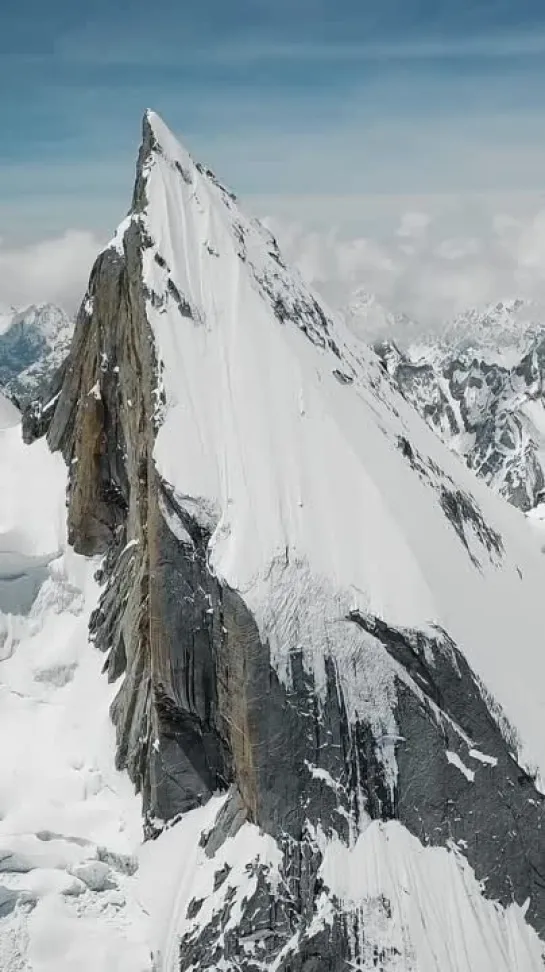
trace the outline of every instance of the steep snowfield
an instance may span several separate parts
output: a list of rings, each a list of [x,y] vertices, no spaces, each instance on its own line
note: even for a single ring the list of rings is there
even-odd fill
[[[389,946],[397,951],[400,960],[388,967],[394,972],[523,972],[538,972],[543,966],[543,948],[536,936],[529,934],[524,922],[524,910],[514,905],[504,911],[491,902],[483,901],[480,887],[460,852],[438,848],[423,848],[419,841],[396,821],[385,824],[375,822],[359,837],[352,848],[347,848],[339,841],[318,840],[324,855],[321,873],[324,881],[344,902],[353,904],[363,898],[368,900],[370,914],[362,944],[371,969],[375,955]],[[393,921],[373,922],[372,904],[383,895],[391,903]]]
[[[66,545],[65,526],[66,469],[60,456],[50,454],[43,440],[29,447],[22,444],[18,412],[0,396],[0,736],[3,740],[0,758],[0,967],[3,972],[75,972],[149,972],[150,961],[145,939],[145,918],[133,895],[135,857],[140,841],[139,804],[128,781],[114,770],[114,733],[107,714],[113,691],[101,673],[103,660],[88,643],[88,615],[98,599],[93,564],[74,555]]]
[[[287,648],[296,631],[319,685],[323,678],[324,646],[335,644],[343,685],[355,708],[366,695],[365,670],[360,636],[343,620],[350,609],[369,611],[397,626],[426,628],[439,624],[453,637],[520,734],[522,760],[545,775],[545,698],[541,689],[545,675],[545,653],[535,649],[543,637],[541,594],[545,580],[545,562],[523,520],[477,483],[455,458],[451,458],[383,376],[376,360],[337,319],[331,329],[340,357],[324,338],[292,325],[289,312],[310,305],[313,299],[299,279],[281,265],[273,240],[257,223],[243,219],[229,194],[194,163],[155,115],[151,119],[159,147],[148,169],[146,187],[149,203],[143,219],[153,245],[144,251],[144,278],[152,295],[147,307],[162,365],[162,384],[166,403],[155,451],[158,468],[183,501],[185,495],[215,529],[210,562],[218,575],[243,593],[269,639],[279,674],[287,678]],[[476,497],[487,523],[502,539],[504,554],[486,548],[469,523],[466,547],[438,500],[438,488],[450,488],[454,481]],[[419,477],[397,446],[401,436],[437,470]],[[391,672],[382,672],[382,697],[376,700],[376,722],[388,733]],[[168,299],[169,277],[180,299]]]
[[[542,942],[524,922],[524,909],[514,905],[505,910],[483,897],[482,889],[461,854],[457,849],[426,848],[397,821],[384,824],[374,821],[350,848],[337,839],[327,839],[322,832],[315,835],[324,859],[319,874],[326,888],[347,908],[361,908],[358,959],[347,967],[365,972],[377,969],[397,972],[542,972],[544,955]],[[182,821],[143,849],[140,869],[141,899],[150,920],[150,938],[159,972],[177,972],[179,941],[184,935],[204,930],[229,904],[235,917],[255,890],[256,879],[251,869],[257,862],[266,868],[271,882],[280,884],[281,857],[274,841],[247,822],[233,838],[227,840],[213,860],[209,859],[198,842],[212,825],[224,799],[215,797],[206,807],[189,812]],[[325,890],[315,905],[315,929],[332,921],[331,901]],[[297,936],[268,968],[268,972],[279,970],[282,961],[297,954]],[[186,912],[191,900],[204,902],[197,916],[188,919]],[[229,869],[229,881],[217,888],[216,873]],[[250,956],[255,943],[251,935],[240,944]],[[224,936],[236,926],[234,917],[224,926]],[[157,874],[165,875],[159,884]]]

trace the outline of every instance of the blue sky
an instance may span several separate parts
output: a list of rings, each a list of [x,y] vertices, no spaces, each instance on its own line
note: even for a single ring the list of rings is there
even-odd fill
[[[142,111],[149,106],[159,111],[195,154],[202,157],[242,194],[255,198],[259,208],[274,207],[274,198],[325,197],[542,190],[545,186],[545,8],[543,0],[328,0],[208,0],[186,3],[176,0],[90,0],[85,4],[56,0],[20,0],[0,8],[0,83],[3,94],[2,133],[0,140],[0,238],[27,242],[75,228],[106,234],[122,216],[130,196]]]

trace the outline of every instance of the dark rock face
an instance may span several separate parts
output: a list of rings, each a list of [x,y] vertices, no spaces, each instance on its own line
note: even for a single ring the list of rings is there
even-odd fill
[[[145,245],[136,226],[127,236],[125,261],[113,250],[106,251],[97,262],[89,285],[94,309],[91,318],[82,307],[64,382],[47,432],[51,447],[61,448],[70,467],[69,504],[69,536],[77,551],[89,554],[107,554],[103,575],[104,591],[92,621],[92,636],[105,655],[109,678],[127,675],[111,712],[118,732],[118,766],[128,770],[142,796],[150,833],[156,820],[166,820],[203,802],[230,780],[229,756],[218,728],[216,690],[213,667],[219,612],[217,586],[204,566],[208,537],[189,516],[184,516],[168,488],[159,481],[150,455],[155,433],[152,398],[156,385],[156,369],[150,332],[144,315],[140,265],[140,249]],[[166,523],[174,519],[187,534],[181,544]]]
[[[451,349],[436,349],[431,361],[414,360],[389,341],[375,346],[385,368],[392,376],[403,395],[409,400],[449,447],[461,455],[472,469],[511,503],[526,512],[541,502],[545,492],[545,471],[542,464],[543,438],[539,421],[533,416],[532,409],[539,413],[543,410],[543,382],[545,358],[545,343],[542,330],[532,336],[529,348],[521,354],[516,364],[488,360],[475,349],[455,346]]]
[[[527,916],[540,935],[545,931],[544,845],[540,828],[545,800],[519,766],[488,706],[482,688],[452,641],[440,630],[433,640],[418,632],[395,630],[376,618],[353,613],[349,620],[381,644],[409,679],[399,678],[396,716],[399,732],[396,753],[398,776],[394,794],[389,794],[376,753],[376,741],[364,719],[350,727],[339,706],[339,694],[330,665],[330,688],[326,705],[314,722],[309,701],[316,696],[313,686],[295,675],[293,691],[284,710],[285,734],[278,741],[283,748],[272,747],[265,729],[266,764],[261,771],[257,818],[266,831],[275,835],[283,854],[281,894],[272,887],[265,867],[257,872],[256,891],[246,901],[236,934],[228,931],[234,910],[241,902],[229,899],[206,926],[186,935],[181,944],[181,968],[188,971],[198,959],[204,968],[213,968],[222,957],[234,970],[244,954],[244,942],[254,941],[254,955],[242,965],[253,972],[277,960],[282,970],[350,969],[350,963],[369,961],[363,909],[347,914],[340,901],[335,903],[333,921],[313,935],[310,930],[324,889],[318,875],[322,858],[312,832],[313,823],[346,839],[343,820],[366,826],[358,814],[380,820],[398,819],[426,845],[457,846],[485,884],[486,894],[503,904],[531,902]],[[207,840],[211,855],[241,824],[248,805],[240,799],[240,784],[229,800]],[[373,955],[374,968],[388,970],[395,955],[387,946]],[[366,905],[387,918],[390,903],[385,899]],[[324,771],[309,779],[308,766]],[[282,957],[289,941],[298,943]]]
[[[204,925],[198,924],[205,900],[198,896],[187,904],[191,926],[180,945],[180,970],[215,969],[222,958],[225,972],[256,972],[273,964],[281,972],[347,972],[357,966],[390,972],[401,957],[396,947],[371,941],[367,934],[368,915],[387,924],[392,905],[382,896],[355,908],[335,899],[319,876],[322,857],[316,832],[348,842],[371,822],[399,820],[425,844],[459,847],[485,885],[484,892],[504,904],[531,900],[527,918],[541,935],[545,925],[545,850],[542,833],[543,797],[516,762],[515,752],[484,691],[448,634],[438,630],[434,636],[392,628],[376,617],[354,612],[345,619],[396,673],[396,781],[389,777],[367,712],[349,715],[334,656],[325,658],[325,687],[320,692],[295,645],[291,651],[289,679],[281,683],[245,598],[214,577],[207,564],[211,517],[201,515],[196,499],[180,495],[158,476],[152,456],[160,409],[159,370],[146,311],[141,259],[148,242],[137,219],[125,233],[123,256],[112,247],[98,258],[78,320],[70,356],[51,398],[26,417],[26,438],[46,432],[52,449],[61,449],[70,470],[68,514],[70,540],[80,553],[103,555],[101,600],[91,620],[91,635],[105,656],[105,671],[112,682],[125,675],[111,711],[117,731],[117,766],[126,768],[142,796],[147,835],[153,838],[166,822],[207,801],[215,791],[229,789],[228,799],[205,841],[210,859],[249,820],[273,839],[281,857],[279,887],[264,864],[248,861],[251,890],[241,902],[231,887],[229,866],[218,866],[213,885],[224,890],[221,906]],[[463,544],[470,529],[491,559],[502,557],[501,539],[488,528],[469,500],[443,479],[443,506]],[[438,471],[426,467],[408,440],[397,443],[419,476],[438,478]],[[313,342],[324,345],[330,337],[320,317],[310,329]],[[140,176],[135,189],[135,212],[146,204]],[[153,140],[148,127],[139,164],[143,167]],[[316,921],[327,904],[328,921]],[[293,316],[296,307],[277,309]]]
[[[528,917],[541,935],[545,930],[545,842],[540,833],[540,824],[545,808],[545,797],[537,790],[531,777],[520,768],[491,712],[482,688],[463,656],[445,632],[439,630],[433,641],[418,632],[395,630],[379,620],[354,614],[352,620],[378,639],[408,674],[421,692],[417,694],[399,683],[397,719],[402,742],[396,748],[399,777],[396,799],[396,816],[425,843],[445,845],[452,841],[460,846],[479,879],[486,880],[487,894],[506,905],[515,900],[521,905],[528,897],[531,901]],[[448,761],[447,753],[455,754],[467,773]]]
[[[276,962],[276,967],[285,972],[342,972],[350,968],[348,941],[350,930],[340,913],[330,924],[318,931],[310,931],[312,919],[325,891],[317,873],[322,860],[309,841],[296,841],[285,839],[280,842],[282,850],[281,888],[274,888],[266,868],[254,866],[249,875],[253,880],[254,890],[245,900],[243,913],[235,929],[229,920],[236,905],[234,894],[225,894],[225,906],[215,915],[214,920],[195,933],[187,932],[180,944],[180,971],[186,972],[195,967],[214,969],[221,963],[229,969],[243,968],[249,972],[255,972]],[[208,839],[207,848],[214,842],[214,848],[234,832],[231,821],[239,801],[234,793]],[[294,947],[286,947],[290,941],[297,942]],[[187,911],[195,911],[196,904]]]

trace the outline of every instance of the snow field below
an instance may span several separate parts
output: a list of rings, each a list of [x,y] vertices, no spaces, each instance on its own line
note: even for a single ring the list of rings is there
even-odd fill
[[[108,710],[115,690],[102,673],[103,659],[88,641],[88,620],[99,593],[93,575],[97,565],[74,554],[67,546],[65,531],[66,471],[61,456],[50,454],[43,440],[28,447],[22,443],[17,412],[0,398],[0,714],[0,950],[0,969],[7,972],[151,972],[146,919],[134,895],[140,840],[140,804],[128,779],[114,769],[115,737]]]

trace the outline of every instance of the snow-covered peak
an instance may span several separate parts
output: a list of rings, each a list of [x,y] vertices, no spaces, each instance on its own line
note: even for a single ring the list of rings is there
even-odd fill
[[[143,126],[143,141],[139,166],[145,179],[147,169],[152,163],[154,158],[160,157],[164,163],[173,168],[188,184],[192,182],[198,183],[201,178],[209,183],[209,187],[222,197],[227,198],[234,202],[234,194],[220,183],[212,170],[201,163],[194,160],[189,152],[176,138],[158,114],[151,110],[147,110],[144,117]]]
[[[172,163],[178,162],[190,166],[194,166],[195,164],[189,153],[176,138],[157,113],[150,109],[145,112],[144,126],[148,125],[152,139],[152,144],[154,149],[162,154],[166,159]]]
[[[526,511],[542,501],[545,484],[545,449],[543,409],[543,366],[545,346],[545,313],[536,302],[514,299],[499,301],[484,308],[468,310],[450,322],[441,333],[422,335],[396,355],[386,341],[376,347],[384,363],[404,394],[450,447],[462,456],[472,469],[513,504]]]
[[[352,339],[341,323],[330,320],[300,278],[285,266],[273,237],[257,222],[245,216],[209,170],[197,164],[188,172],[173,146],[173,137],[161,130],[161,144],[168,144],[168,156],[153,148],[144,166],[146,206],[141,217],[148,245],[143,252],[144,281],[150,297],[148,310],[161,358],[165,415],[156,444],[156,460],[166,480],[188,495],[204,497],[215,510],[216,531],[213,558],[218,572],[243,589],[263,579],[275,559],[291,547],[295,558],[313,559],[316,573],[326,575],[333,565],[349,585],[348,558],[342,556],[332,565],[327,544],[321,543],[318,522],[324,515],[325,495],[305,496],[304,479],[323,481],[327,449],[317,448],[316,436],[331,440],[331,455],[339,449],[334,423],[329,423],[316,399],[315,381],[308,355],[318,348],[329,376],[340,369],[346,382],[352,380],[353,367],[342,352]],[[339,508],[332,515],[348,545],[352,530],[350,521]],[[186,442],[185,455],[172,447],[174,437]],[[375,586],[368,569],[364,587]],[[418,586],[418,570],[406,571]],[[283,451],[286,459],[279,470],[278,455]],[[333,388],[345,387],[333,376]],[[399,547],[400,563],[408,555]]]
[[[253,290],[274,307],[276,317],[284,322],[291,320],[321,346],[327,345],[328,321],[316,297],[304,283],[297,272],[286,267],[274,236],[258,221],[243,212],[233,192],[222,184],[210,168],[194,160],[155,113],[148,111],[144,118],[142,147],[140,153],[133,210],[120,226],[111,244],[123,255],[125,235],[134,222],[143,229],[146,242],[155,241],[160,252],[154,255],[154,276],[163,278],[160,285],[174,298],[176,288],[190,303],[181,312],[190,317],[192,311],[198,316],[203,309],[204,292],[213,290],[228,260],[238,269],[242,263],[253,280]],[[206,317],[209,326],[218,316],[217,312]],[[144,246],[148,256],[154,247]]]
[[[542,309],[532,302],[515,298],[499,301],[482,308],[471,308],[448,323],[441,336],[441,347],[454,353],[475,352],[485,360],[505,364],[513,363],[525,353],[534,337],[543,326],[544,315]]]
[[[1,325],[0,332],[3,333],[16,324],[23,322],[29,327],[38,327],[45,336],[55,336],[61,328],[69,325],[70,319],[63,309],[49,302],[43,302],[19,307],[0,305],[0,319]]]
[[[375,295],[360,287],[352,296],[344,311],[347,320],[357,334],[367,340],[390,336],[395,328],[396,324],[396,317],[380,303]]]
[[[23,402],[32,396],[43,382],[49,380],[68,352],[74,325],[64,310],[50,303],[41,303],[18,309],[13,308],[7,313],[0,317],[0,385]]]
[[[399,341],[403,346],[407,346],[423,330],[419,324],[403,313],[395,313],[385,306],[374,294],[370,293],[364,288],[358,288],[353,294],[348,303],[343,307],[341,312],[348,325],[355,335],[368,343],[372,344],[389,340]]]
[[[58,341],[66,342],[71,336],[73,329],[73,323],[64,310],[56,305],[45,302],[18,308],[0,308],[0,337],[5,338],[12,332],[24,332],[28,335],[32,335],[35,340],[39,340],[51,345]]]
[[[535,302],[516,298],[506,299],[481,307],[471,307],[449,320],[438,320],[434,328],[426,328],[403,313],[393,311],[364,288],[358,288],[341,312],[356,335],[371,344],[394,339],[413,361],[433,362],[444,359],[446,355],[476,354],[484,361],[512,366],[528,349],[532,341],[544,328],[545,309]]]
[[[159,362],[154,459],[159,473],[181,505],[187,504],[210,536],[209,561],[215,576],[243,594],[258,623],[282,678],[288,678],[287,629],[294,623],[309,634],[302,649],[319,685],[323,683],[323,645],[338,656],[340,670],[355,647],[340,619],[356,609],[406,627],[441,626],[454,637],[520,727],[540,719],[541,697],[520,707],[513,694],[511,669],[498,664],[498,643],[508,660],[516,634],[502,589],[507,580],[494,551],[505,517],[485,490],[477,500],[489,511],[490,530],[468,525],[467,542],[462,540],[447,511],[456,486],[470,497],[480,488],[470,475],[453,459],[391,387],[374,354],[355,338],[343,320],[329,312],[295,272],[287,268],[273,237],[256,221],[247,217],[211,171],[190,159],[156,115],[146,115],[134,210],[117,235],[116,248],[128,258],[128,233],[132,224],[140,231],[142,269],[147,314]],[[360,705],[358,683],[346,668],[346,688],[353,711]],[[385,701],[376,698],[376,731],[385,731]],[[545,765],[545,749],[534,739],[532,762]],[[415,453],[428,471],[420,476],[411,465]],[[516,545],[520,526],[505,528]],[[290,596],[289,616],[277,606]],[[329,627],[328,617],[339,617],[339,627]],[[476,605],[460,613],[460,602]],[[437,563],[449,565],[447,572],[437,570]],[[537,664],[533,653],[527,667]]]

